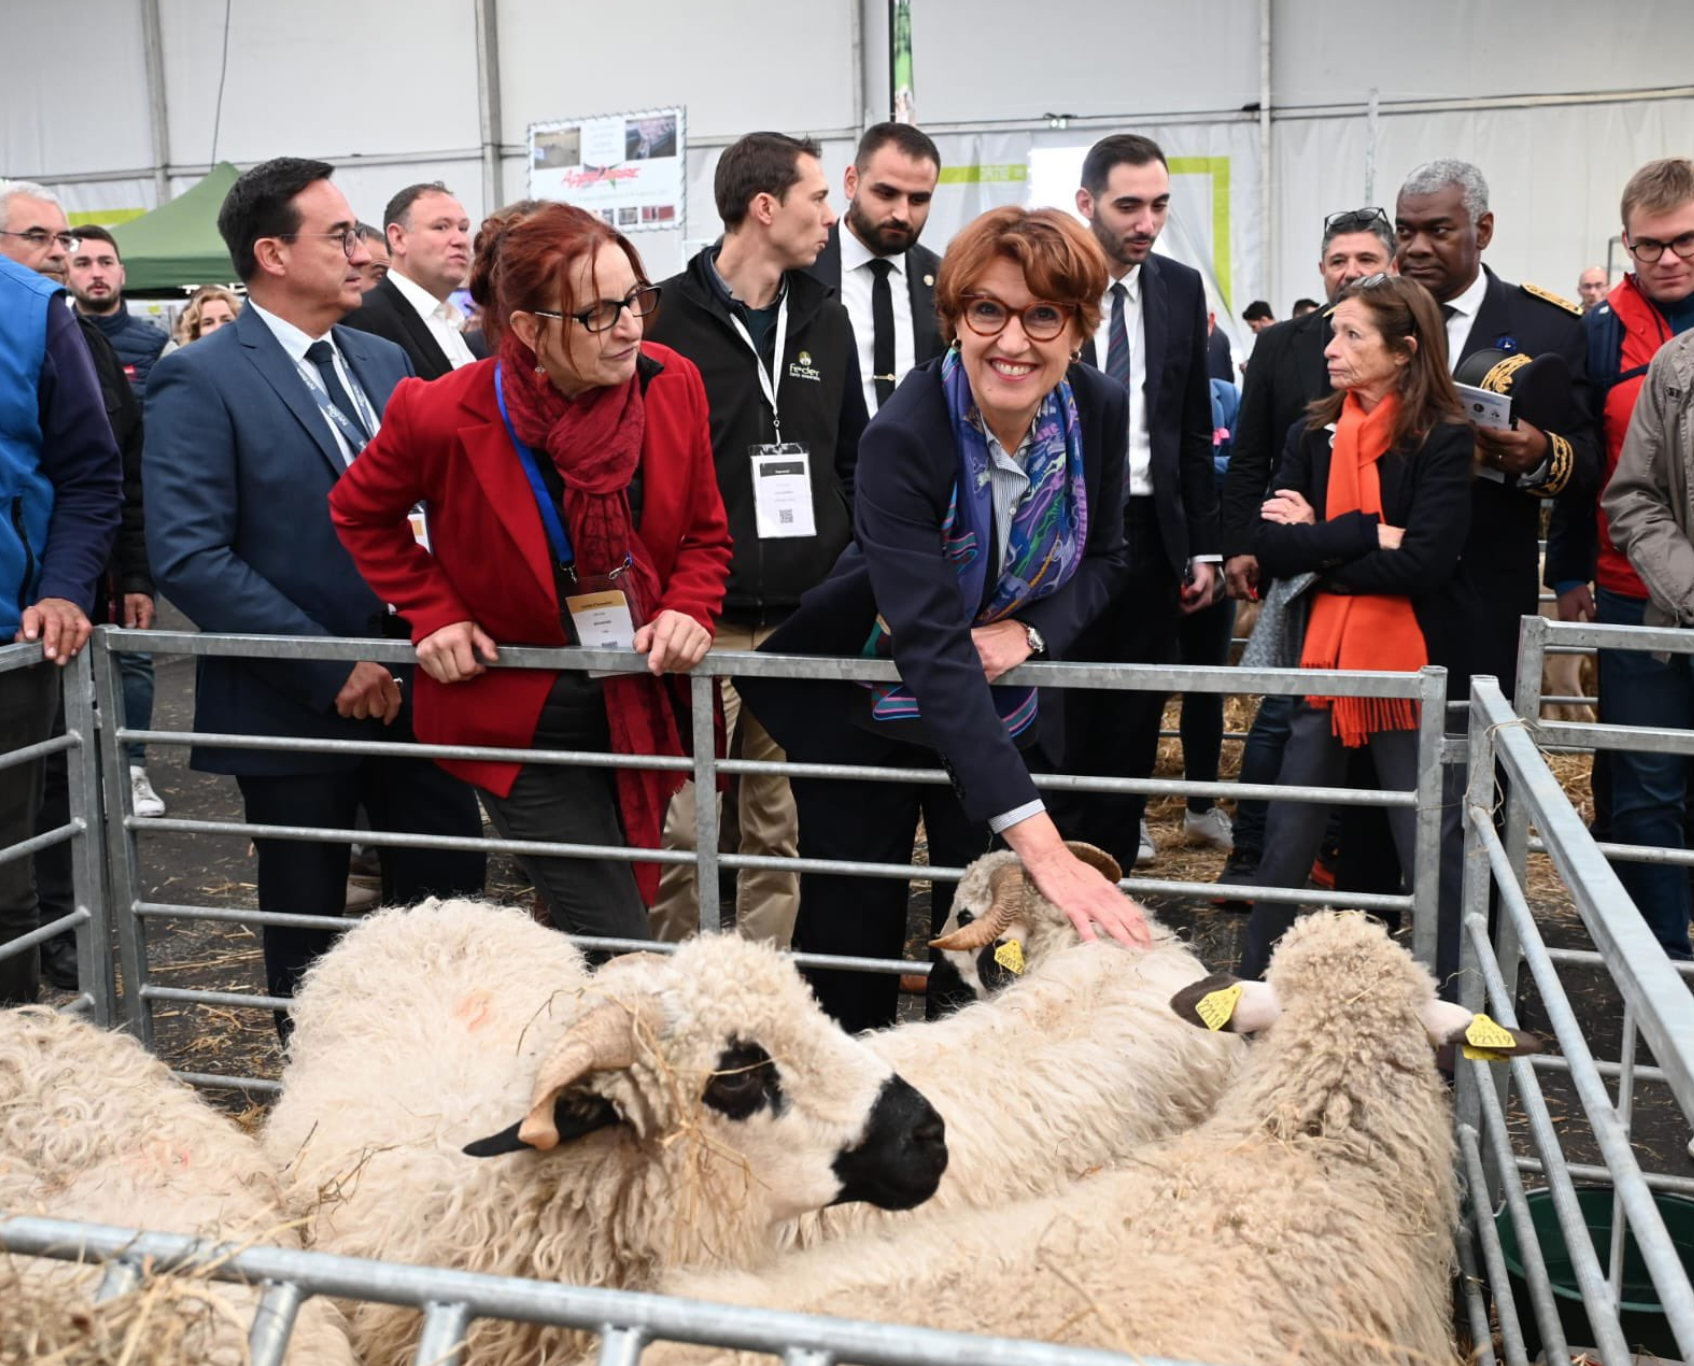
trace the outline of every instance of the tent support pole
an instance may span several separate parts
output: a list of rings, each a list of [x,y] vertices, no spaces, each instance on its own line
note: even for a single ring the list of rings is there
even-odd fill
[[[170,153],[168,119],[162,46],[162,35],[158,0],[140,0],[144,39],[146,77],[149,97],[153,171],[156,193],[156,208],[171,199],[169,171]]]
[[[1260,134],[1262,249],[1266,269],[1263,284],[1266,298],[1275,298],[1275,217],[1272,127],[1272,0],[1260,0],[1260,80],[1258,117]]]
[[[501,161],[502,123],[496,0],[475,0],[475,15],[478,64],[478,89],[481,156],[483,175],[483,215],[491,213],[505,202]]]

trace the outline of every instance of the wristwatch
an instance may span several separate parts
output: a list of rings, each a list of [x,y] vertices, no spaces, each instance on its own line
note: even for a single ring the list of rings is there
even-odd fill
[[[1020,623],[1024,628],[1028,645],[1032,656],[1044,655],[1047,647],[1044,637],[1037,628],[1026,623]]]

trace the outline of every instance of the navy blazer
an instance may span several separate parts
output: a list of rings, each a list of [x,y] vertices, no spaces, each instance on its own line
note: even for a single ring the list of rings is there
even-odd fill
[[[964,601],[959,574],[941,553],[940,530],[957,476],[955,441],[940,375],[941,359],[915,368],[867,427],[859,448],[854,540],[825,581],[808,592],[792,617],[760,648],[767,652],[858,657],[879,613],[891,628],[893,654],[970,819],[982,822],[1038,798],[1025,761],[997,713],[969,632],[978,604]],[[1084,559],[1065,588],[1024,608],[1016,617],[1043,633],[1050,658],[1059,659],[1121,587],[1128,566],[1120,510],[1129,405],[1122,389],[1088,366],[1072,365],[1068,372],[1082,428],[1089,523]],[[770,732],[796,761],[880,764],[904,737],[896,724],[869,730],[854,720],[863,714],[863,689],[856,683],[737,678],[735,687]],[[1038,738],[1049,762],[1061,761],[1062,691],[1042,690]]]
[[[1192,557],[1220,552],[1219,498],[1213,464],[1210,382],[1207,361],[1206,305],[1202,278],[1191,266],[1151,254],[1141,267],[1140,282],[1146,352],[1144,398],[1150,444],[1153,492],[1167,558],[1179,580]],[[1089,365],[1099,365],[1092,336],[1084,344],[1082,360]]]
[[[366,585],[332,527],[326,497],[344,468],[336,443],[303,378],[261,316],[246,309],[232,325],[163,357],[152,373],[146,400],[144,478],[148,550],[158,587],[205,632],[366,638],[379,633],[385,606]],[[347,661],[242,660],[206,657],[198,661],[195,724],[197,731],[352,739],[397,738],[379,722],[339,718],[333,704],[352,667]],[[338,325],[332,337],[378,414],[400,380],[414,373],[405,352],[385,340]],[[208,772],[275,775],[333,771],[359,762],[353,757],[195,748],[193,765]]]

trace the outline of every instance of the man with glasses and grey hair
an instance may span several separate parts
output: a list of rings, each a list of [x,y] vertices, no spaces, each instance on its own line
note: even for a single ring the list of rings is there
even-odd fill
[[[414,371],[404,352],[391,342],[338,325],[359,303],[368,252],[327,163],[282,157],[250,169],[231,187],[217,222],[250,300],[234,323],[163,358],[153,371],[146,402],[147,454],[143,469],[149,551],[159,588],[204,631],[289,636],[406,638],[410,631],[365,584],[332,527],[326,497],[377,430],[390,393]],[[425,759],[234,749],[196,746],[192,767],[236,776],[248,822],[347,830],[363,804],[375,829],[464,838],[481,834],[479,813],[470,789]],[[323,740],[412,741],[405,668],[371,662],[203,657],[199,662],[194,723],[196,731]],[[258,902],[261,910],[339,916],[345,907],[349,844],[258,839]],[[381,849],[384,903],[480,892],[485,862],[480,853]],[[288,997],[308,962],[333,940],[327,932],[266,925],[264,943],[269,994]]]

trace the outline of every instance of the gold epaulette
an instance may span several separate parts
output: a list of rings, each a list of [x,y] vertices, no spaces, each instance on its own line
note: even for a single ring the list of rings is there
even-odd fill
[[[1531,296],[1557,306],[1574,315],[1581,316],[1583,311],[1579,305],[1539,286],[1526,282],[1520,284],[1520,288]]]
[[[1533,485],[1521,486],[1524,492],[1543,498],[1554,498],[1562,493],[1570,481],[1574,468],[1574,449],[1568,439],[1556,433],[1547,432],[1550,450],[1547,477]]]

